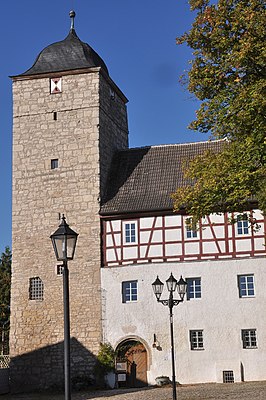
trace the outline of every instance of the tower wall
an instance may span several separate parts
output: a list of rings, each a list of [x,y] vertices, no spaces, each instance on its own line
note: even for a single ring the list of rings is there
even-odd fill
[[[62,93],[50,94],[50,79],[57,75],[14,78],[13,85],[14,113],[13,122],[13,243],[10,350],[12,359],[11,366],[11,382],[13,391],[40,389],[63,385],[63,307],[62,276],[56,273],[57,264],[49,236],[55,231],[59,224],[59,213],[64,213],[69,224],[79,234],[74,261],[69,262],[70,280],[71,367],[73,378],[82,376],[86,379],[92,376],[93,367],[102,337],[101,316],[101,285],[100,278],[101,256],[101,238],[99,214],[100,198],[107,178],[108,170],[115,149],[127,148],[127,120],[125,103],[126,99],[109,78],[96,67],[91,70],[62,74]],[[37,276],[42,280],[44,289],[43,300],[29,300],[29,281]],[[51,169],[51,160],[58,160],[58,168]]]

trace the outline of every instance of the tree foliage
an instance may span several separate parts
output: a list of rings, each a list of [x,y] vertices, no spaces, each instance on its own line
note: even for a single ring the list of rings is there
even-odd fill
[[[10,312],[10,298],[11,276],[11,261],[12,257],[11,252],[9,247],[5,247],[5,252],[2,253],[0,260],[0,323],[4,323],[9,320]]]
[[[210,132],[213,139],[229,138],[229,143],[219,155],[208,153],[196,158],[184,174],[192,180],[193,185],[180,188],[174,195],[174,206],[176,210],[185,205],[188,212],[196,218],[206,215],[219,209],[223,211],[243,210],[247,205],[247,200],[256,197],[262,210],[266,211],[266,169],[265,165],[266,155],[265,127],[266,85],[265,81],[266,71],[265,65],[266,57],[265,41],[266,37],[266,11],[265,2],[261,0],[219,0],[212,5],[209,0],[190,0],[191,9],[196,11],[196,17],[191,30],[176,40],[178,44],[187,43],[193,50],[194,58],[191,62],[191,68],[187,76],[188,88],[202,103],[196,114],[197,119],[190,124],[190,128],[202,132]]]
[[[100,368],[104,373],[106,373],[114,370],[115,366],[115,351],[110,343],[100,343],[100,349],[97,357]]]

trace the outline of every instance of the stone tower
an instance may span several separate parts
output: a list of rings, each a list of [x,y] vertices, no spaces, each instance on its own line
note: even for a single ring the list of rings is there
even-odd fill
[[[99,214],[100,200],[104,190],[111,159],[116,149],[128,148],[128,131],[126,105],[127,99],[110,78],[106,64],[91,47],[79,39],[74,29],[74,13],[71,12],[71,30],[64,40],[48,46],[40,53],[32,67],[24,73],[13,77],[13,223],[13,246],[10,349],[11,357],[11,382],[13,390],[41,389],[63,385],[63,311],[62,280],[49,237],[59,225],[59,214],[64,213],[69,224],[79,235],[74,261],[69,262],[70,280],[71,368],[73,378],[78,377],[89,378],[92,373],[96,355],[102,338],[101,313],[101,284],[100,279],[101,257],[101,231]]]

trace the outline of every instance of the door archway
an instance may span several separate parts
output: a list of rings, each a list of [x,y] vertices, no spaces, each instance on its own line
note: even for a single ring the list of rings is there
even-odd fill
[[[121,387],[125,386],[128,387],[142,387],[147,386],[147,352],[145,347],[140,341],[132,339],[128,339],[119,344],[117,348],[117,360],[116,364],[122,368],[122,371],[117,370],[118,378],[118,385]]]

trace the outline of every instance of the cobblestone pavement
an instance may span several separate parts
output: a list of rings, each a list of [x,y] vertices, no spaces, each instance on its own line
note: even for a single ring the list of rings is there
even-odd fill
[[[266,400],[266,381],[261,382],[251,382],[228,384],[224,384],[212,383],[200,385],[185,385],[177,387],[177,399],[180,400],[241,400]],[[87,392],[72,393],[72,400],[172,400],[172,387],[167,387],[163,388],[128,389]],[[0,395],[0,400],[63,400],[65,395],[53,394],[38,394],[34,394]]]
[[[266,381],[261,382],[253,382],[229,384],[213,384],[191,385],[184,385],[177,387],[177,399],[180,400],[260,400],[266,400]],[[165,388],[128,389],[87,392],[72,393],[72,400],[172,400],[172,387],[167,387]],[[0,400],[63,400],[65,395],[47,394],[22,394],[10,395],[0,395]]]

